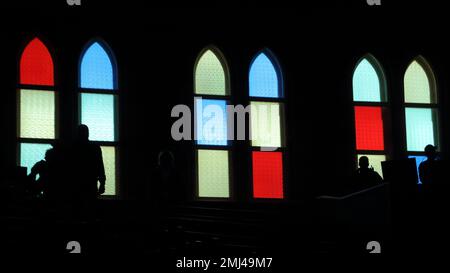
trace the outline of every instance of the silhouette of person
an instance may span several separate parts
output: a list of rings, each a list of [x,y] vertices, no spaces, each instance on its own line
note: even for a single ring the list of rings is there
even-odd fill
[[[76,193],[78,197],[84,200],[96,200],[98,196],[105,192],[105,187],[106,179],[101,149],[99,145],[89,141],[89,128],[85,125],[78,125],[76,138],[72,147],[71,158],[72,162],[71,167],[74,180]]]
[[[52,187],[54,176],[52,172],[55,170],[53,169],[55,162],[55,152],[53,148],[46,150],[45,157],[43,160],[37,162],[31,169],[31,171],[28,177],[31,179],[31,183],[36,186],[34,186],[34,192],[38,193],[42,192],[45,198],[49,198],[52,194]],[[37,180],[36,178],[39,176]]]
[[[419,168],[419,176],[421,181],[425,188],[431,186],[437,182],[436,180],[436,176],[437,154],[436,149],[437,148],[430,144],[425,147],[424,151],[427,158],[426,160],[420,163]]]
[[[83,124],[78,126],[76,137],[69,150],[70,154],[68,175],[67,179],[70,181],[69,192],[72,205],[72,209],[76,218],[87,221],[92,220],[96,217],[97,211],[96,202],[98,197],[105,192],[105,187],[106,179],[101,149],[98,144],[89,141],[89,128]]]
[[[357,185],[356,184],[357,187],[366,188],[372,187],[378,185],[380,185],[383,181],[383,180],[379,174],[375,171],[374,171],[373,167],[369,167],[369,160],[367,156],[361,156],[359,160],[359,167],[356,172],[355,176]]]

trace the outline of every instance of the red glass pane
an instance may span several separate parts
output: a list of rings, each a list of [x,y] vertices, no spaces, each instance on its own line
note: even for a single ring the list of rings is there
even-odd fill
[[[253,196],[256,198],[276,198],[283,199],[283,171],[282,152],[253,152],[252,155],[253,177]]]
[[[383,130],[382,107],[355,106],[355,112],[356,146],[357,150],[384,150],[384,135]]]
[[[20,84],[39,85],[43,85],[50,86],[54,85],[53,69],[53,61],[51,56],[46,46],[37,38],[35,38],[29,43],[25,49],[21,57],[20,64]]]

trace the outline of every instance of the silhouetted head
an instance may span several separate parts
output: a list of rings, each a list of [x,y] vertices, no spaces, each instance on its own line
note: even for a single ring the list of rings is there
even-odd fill
[[[45,159],[47,162],[51,162],[55,160],[55,153],[54,148],[50,148],[52,149],[48,149],[45,154]]]
[[[78,126],[77,131],[77,140],[82,142],[90,140],[89,139],[89,130],[88,126],[82,124]]]
[[[361,156],[359,160],[359,165],[360,169],[367,169],[369,166],[369,160],[367,156]]]
[[[174,161],[175,161],[173,153],[169,151],[161,151],[158,156],[158,165],[163,168],[170,168],[174,167]]]
[[[426,155],[429,160],[434,160],[437,156],[436,147],[430,144],[426,146],[424,150]]]

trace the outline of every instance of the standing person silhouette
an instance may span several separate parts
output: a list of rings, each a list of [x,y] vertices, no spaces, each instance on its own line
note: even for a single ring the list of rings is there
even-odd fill
[[[435,188],[439,186],[440,179],[439,174],[439,161],[437,152],[435,146],[430,144],[425,147],[424,151],[427,158],[426,160],[420,163],[419,168],[419,176],[422,183],[424,193],[426,199],[432,200],[436,197],[434,195],[440,192]]]
[[[90,208],[95,202],[99,196],[105,192],[105,185],[106,179],[101,149],[99,145],[89,141],[89,128],[85,125],[78,125],[76,138],[71,151],[72,156],[71,161],[72,174],[73,183],[72,181],[73,193],[76,201],[81,201],[81,209],[83,214],[87,211],[89,215],[92,211]]]

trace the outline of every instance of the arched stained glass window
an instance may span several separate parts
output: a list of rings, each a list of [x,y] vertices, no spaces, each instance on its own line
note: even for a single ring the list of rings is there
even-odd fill
[[[278,98],[281,96],[280,92],[282,91],[279,85],[280,83],[278,73],[273,63],[269,57],[262,51],[254,60],[251,66],[249,74],[249,84],[250,96],[253,97],[274,98]]]
[[[212,95],[223,96],[227,95],[227,82],[225,69],[221,58],[218,54],[216,50],[212,49],[207,49],[201,56],[197,63],[195,71],[195,94],[204,95]]]
[[[368,156],[370,165],[382,176],[381,162],[386,160],[387,155],[385,142],[386,138],[385,133],[385,120],[387,109],[385,104],[387,100],[384,75],[381,67],[377,61],[372,55],[368,54],[361,59],[357,64],[354,71],[352,80],[355,121],[356,145],[356,158],[357,163],[361,156]]]
[[[430,80],[424,68],[418,61],[414,60],[408,67],[404,77],[404,84],[405,94],[404,92],[405,99],[405,103],[424,103],[428,104],[432,103],[436,103],[436,97],[434,94],[435,91],[431,89]]]
[[[20,61],[20,84],[25,85],[29,85],[54,86],[54,67],[52,58],[50,53],[47,48],[41,40],[35,37],[26,47],[23,52]]]
[[[18,91],[18,104],[19,112],[18,125],[19,131],[18,140],[19,166],[27,167],[28,173],[36,162],[44,159],[46,151],[51,148],[52,141],[57,137],[56,122],[56,102],[54,86],[54,68],[52,56],[43,42],[37,38],[33,38],[27,45],[23,51],[21,56],[19,65],[20,75]]]
[[[85,52],[82,59],[81,63],[80,74],[80,87],[90,89],[98,89],[113,90],[115,87],[115,83],[113,66],[111,58],[103,46],[98,42],[93,42]]]
[[[210,47],[202,51],[197,60],[194,70],[194,92],[195,96],[194,101],[196,117],[195,116],[196,160],[197,170],[196,174],[197,186],[197,197],[202,198],[228,198],[231,196],[230,187],[230,172],[229,163],[231,155],[229,143],[227,136],[228,131],[227,124],[227,114],[226,110],[228,90],[228,72],[225,60],[223,56],[217,48]]]
[[[118,165],[117,161],[118,141],[118,119],[117,115],[118,91],[118,81],[117,70],[114,55],[105,42],[97,40],[88,44],[81,56],[79,71],[79,89],[80,87],[79,101],[80,119],[78,123],[88,125],[90,133],[90,140],[99,144],[101,148],[106,177],[106,186],[105,195],[117,195],[118,176],[117,173]]]
[[[425,146],[429,144],[439,146],[438,122],[437,93],[435,79],[433,72],[429,64],[423,57],[419,56],[412,61],[406,70],[404,77],[404,92],[405,110],[406,132],[406,145],[408,156],[416,159],[417,167],[423,159]]]
[[[249,91],[251,111],[250,126],[252,151],[251,155],[252,159],[252,179],[253,197],[257,198],[280,199],[284,198],[284,174],[283,160],[285,152],[284,133],[284,114],[283,87],[282,83],[281,70],[273,54],[268,50],[263,50],[257,54],[250,65],[249,74]]]

